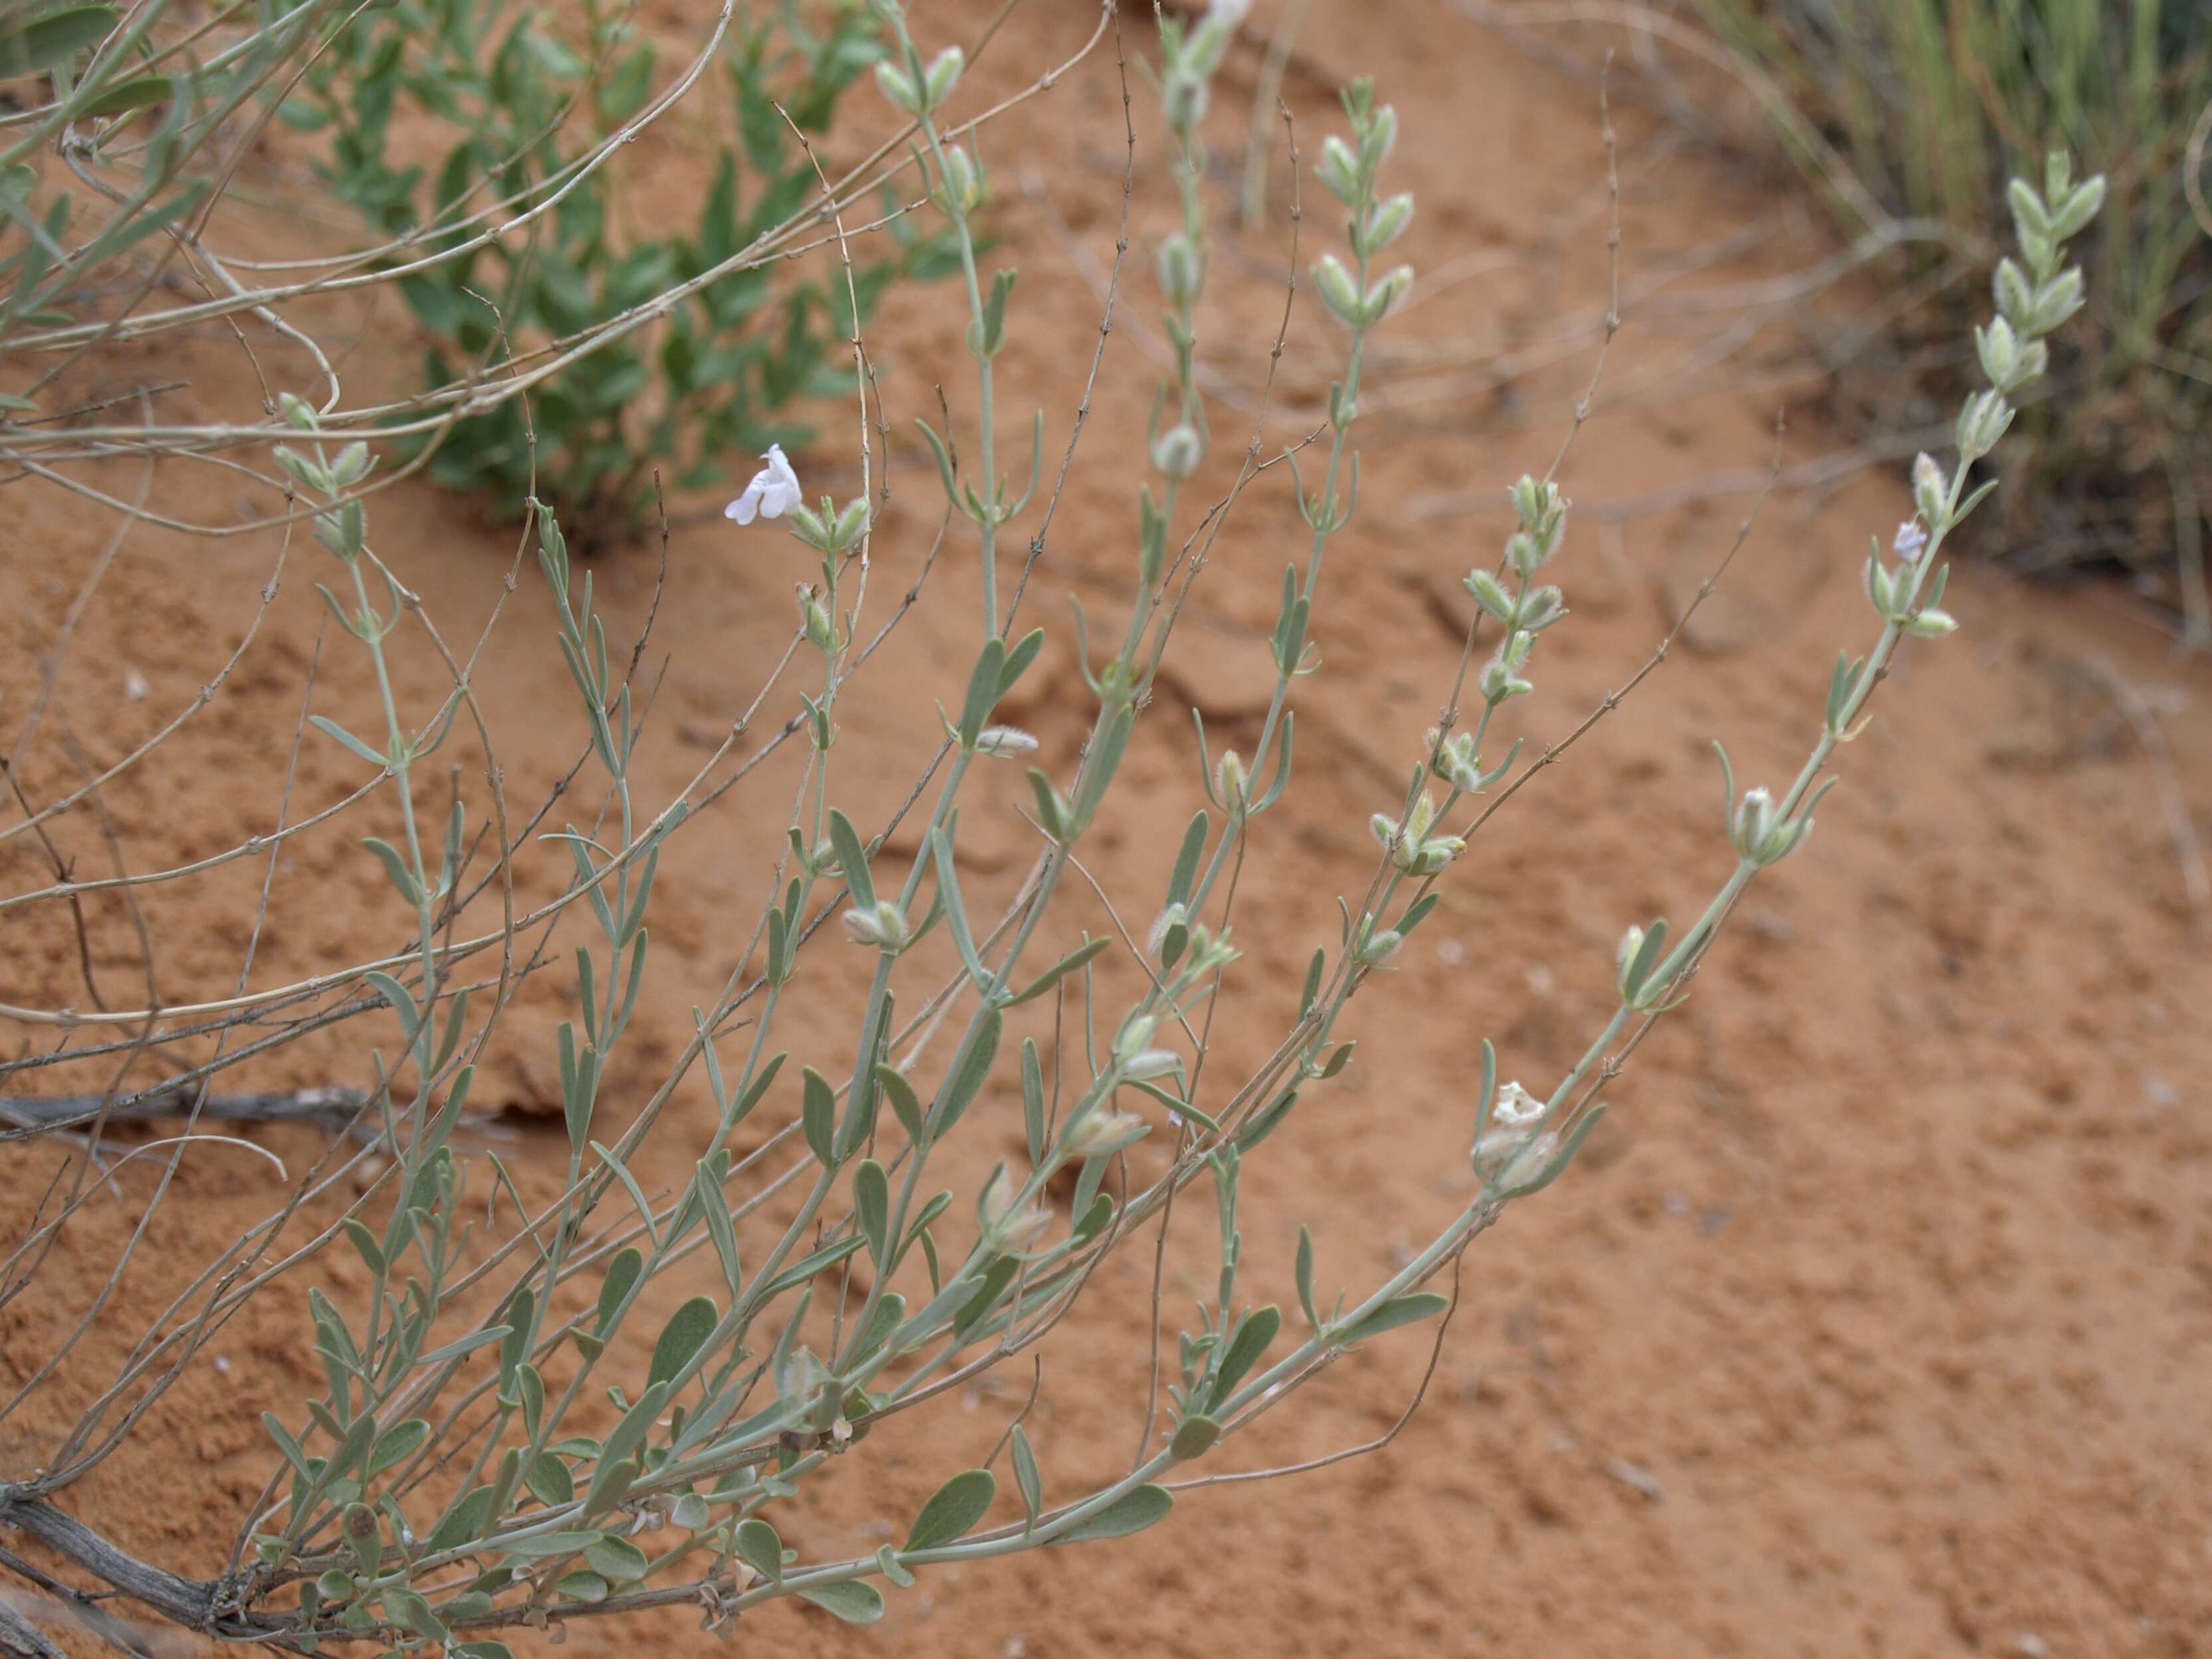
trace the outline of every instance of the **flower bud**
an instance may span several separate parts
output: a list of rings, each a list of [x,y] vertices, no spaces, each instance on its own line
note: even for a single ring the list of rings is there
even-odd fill
[[[1561,590],[1557,586],[1547,585],[1531,589],[1522,599],[1513,619],[1513,625],[1529,635],[1539,632],[1553,625],[1570,613],[1564,605]]]
[[[2027,331],[2040,335],[2054,331],[2080,309],[2084,299],[2084,282],[2079,268],[2069,268],[2039,287],[2033,298]]]
[[[1429,738],[1433,752],[1431,768],[1434,774],[1462,793],[1471,793],[1480,787],[1482,778],[1480,755],[1476,750],[1474,735],[1471,732],[1457,733],[1438,744],[1434,732]]]
[[[1148,1047],[1158,1023],[1157,1016],[1139,1015],[1130,1018],[1122,1027],[1115,1038],[1115,1051],[1117,1059],[1124,1058]]]
[[[1050,1212],[1035,1206],[1017,1209],[1022,1187],[1001,1164],[979,1196],[977,1206],[978,1222],[984,1233],[1004,1247],[1018,1251],[1028,1247],[1050,1228]]]
[[[1017,727],[1000,726],[985,728],[977,734],[974,753],[994,757],[1013,757],[1036,750],[1039,745],[1037,738]]]
[[[1316,175],[1328,190],[1347,206],[1356,204],[1359,195],[1359,168],[1352,151],[1342,138],[1332,134],[1324,138],[1322,160],[1316,168]]]
[[[1149,1132],[1149,1126],[1140,1115],[1128,1111],[1095,1109],[1080,1119],[1067,1133],[1064,1145],[1071,1159],[1111,1154],[1129,1146]]]
[[[794,535],[803,542],[825,552],[830,550],[833,533],[830,521],[815,509],[801,502],[791,508],[789,514]]]
[[[1947,520],[1948,484],[1942,469],[1929,453],[1923,451],[1916,459],[1911,470],[1911,483],[1916,506],[1923,520],[1931,527],[1942,526]]]
[[[803,629],[810,642],[826,653],[834,651],[836,644],[835,630],[828,612],[808,584],[799,584],[796,589]]]
[[[2010,392],[2021,383],[2016,377],[2019,362],[2019,337],[2010,324],[2002,316],[1993,319],[1986,327],[1978,327],[1973,331],[1978,356],[1985,377],[1996,390]]]
[[[1533,691],[1533,684],[1526,679],[1520,678],[1500,659],[1494,658],[1485,668],[1480,680],[1480,688],[1486,702],[1496,704]]]
[[[1403,934],[1395,929],[1384,929],[1373,934],[1362,942],[1357,952],[1357,959],[1362,965],[1373,966],[1381,964],[1395,955],[1403,944]]]
[[[1961,409],[1954,437],[1963,464],[1989,453],[1996,447],[2014,418],[2014,409],[1999,391],[1992,389],[1972,395]]]
[[[1185,480],[1195,473],[1204,459],[1206,447],[1204,440],[1194,426],[1183,422],[1160,434],[1152,445],[1152,458],[1156,467],[1165,477],[1172,480]]]
[[[1312,270],[1324,306],[1336,320],[1350,329],[1361,327],[1364,301],[1351,273],[1333,253],[1325,253]]]
[[[1188,927],[1188,911],[1186,904],[1177,902],[1168,905],[1156,920],[1147,937],[1146,955],[1157,958],[1162,955],[1169,934],[1176,928]]]
[[[1914,636],[1926,638],[1940,637],[1955,631],[1958,625],[1954,618],[1941,608],[1927,607],[1905,621],[1902,626],[1905,632]]]
[[[1514,618],[1515,602],[1494,575],[1487,570],[1477,568],[1464,579],[1463,585],[1484,611],[1500,623],[1510,624]]]
[[[842,919],[854,943],[878,946],[887,952],[895,954],[910,942],[910,933],[905,916],[896,903],[890,899],[880,899],[872,908],[858,908],[846,912]]]
[[[1374,111],[1359,133],[1359,156],[1364,167],[1371,174],[1395,148],[1398,132],[1398,120],[1393,106],[1386,105]]]
[[[1192,134],[1204,117],[1209,102],[1209,88],[1202,76],[1178,69],[1165,75],[1162,87],[1164,113],[1170,129],[1184,137]]]
[[[933,109],[943,103],[960,77],[964,68],[964,52],[957,46],[951,46],[940,52],[927,69],[923,84],[928,108]]]
[[[2000,259],[1993,277],[1993,295],[2000,313],[2017,329],[2028,334],[2035,331],[2031,325],[2034,312],[2034,296],[2027,279],[2016,263],[2008,258]]]
[[[1168,236],[1160,245],[1155,258],[1156,276],[1164,298],[1177,309],[1186,309],[1195,303],[1203,288],[1206,264],[1202,252],[1188,235],[1179,231]]]
[[[887,59],[877,63],[875,72],[879,88],[889,101],[908,115],[920,114],[922,107],[921,94],[912,77],[905,69]]]
[[[1373,286],[1364,298],[1361,307],[1361,326],[1373,326],[1402,303],[1413,279],[1413,272],[1410,265],[1402,264],[1390,270]]]
[[[1389,245],[1402,232],[1411,219],[1414,200],[1410,193],[1401,193],[1372,205],[1366,215],[1364,222],[1354,227],[1352,241],[1356,251],[1369,258]]]
[[[1459,836],[1430,837],[1421,843],[1407,868],[1409,874],[1424,877],[1437,873],[1463,854],[1466,848],[1466,842]]]
[[[1872,606],[1885,621],[1892,619],[1897,605],[1897,579],[1882,566],[1878,553],[1871,553],[1864,573],[1865,588]]]
[[[1746,857],[1753,857],[1772,832],[1775,823],[1775,809],[1770,792],[1763,786],[1747,790],[1739,804],[1731,833],[1736,849]]]
[[[330,470],[332,479],[339,487],[348,487],[358,482],[369,471],[370,459],[367,441],[356,440],[344,447],[332,462]]]
[[[964,217],[982,202],[985,179],[981,168],[964,146],[955,144],[945,148],[942,166],[943,171],[935,198],[948,215],[956,218]]]
[[[1224,810],[1233,815],[1243,813],[1247,805],[1250,779],[1246,766],[1237,750],[1232,749],[1224,751],[1216,764],[1213,780],[1215,793]]]
[[[1776,862],[1795,849],[1809,832],[1813,820],[1802,812],[1793,821],[1784,821],[1769,792],[1762,786],[1747,790],[1738,807],[1730,828],[1731,842],[1744,859],[1762,866]]]
[[[842,553],[857,545],[866,533],[872,521],[869,504],[865,495],[854,499],[839,512],[831,528],[832,551]]]
[[[2061,243],[2079,234],[2096,216],[2106,195],[2106,179],[2100,173],[2087,179],[2064,196],[2062,206],[2060,194],[2051,194],[2052,211],[2051,234]]]
[[[1140,1050],[1121,1057],[1117,1061],[1117,1070],[1123,1079],[1133,1081],[1147,1080],[1180,1072],[1182,1063],[1179,1056],[1171,1050],[1152,1048]]]

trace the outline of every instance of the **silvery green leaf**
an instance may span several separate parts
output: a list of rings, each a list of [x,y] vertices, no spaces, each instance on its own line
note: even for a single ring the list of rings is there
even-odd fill
[[[725,1280],[734,1303],[742,1285],[741,1262],[727,1196],[722,1184],[722,1172],[709,1160],[702,1160],[695,1170],[695,1192],[724,1273]],[[727,1152],[724,1148],[716,1157],[726,1162]]]
[[[1349,1346],[1402,1326],[1431,1318],[1449,1306],[1449,1298],[1432,1292],[1419,1292],[1392,1297],[1369,1313],[1329,1332],[1330,1340],[1339,1346]]]
[[[883,1166],[872,1158],[865,1158],[855,1167],[853,1177],[854,1200],[858,1223],[872,1258],[879,1272],[888,1268],[889,1192],[887,1177]]]
[[[1662,918],[1655,921],[1644,935],[1640,945],[1624,977],[1623,987],[1624,995],[1633,1004],[1640,995],[1653,971],[1662,958],[1669,927]]]
[[[1035,1040],[1024,1038],[1020,1056],[1020,1075],[1024,1097],[1025,1141],[1032,1166],[1043,1162],[1046,1137],[1046,1103],[1041,1064]]]
[[[673,1380],[690,1362],[714,1333],[720,1318],[718,1306],[709,1297],[699,1296],[688,1300],[672,1315],[656,1342],[648,1369],[648,1384],[658,1384]]]
[[[964,747],[973,748],[978,735],[1001,695],[1001,677],[1005,664],[1006,651],[1003,641],[995,635],[986,642],[971,673],[957,731],[959,739]]]
[[[662,1239],[654,1222],[653,1207],[627,1164],[610,1149],[596,1139],[589,1143],[592,1150],[624,1187],[656,1251],[661,1247]]]
[[[366,743],[325,717],[314,714],[308,722],[339,743],[358,757],[381,769],[386,769],[390,763],[387,757],[373,749]]]
[[[1136,1487],[1050,1540],[1055,1544],[1103,1540],[1127,1536],[1146,1528],[1164,1519],[1174,1506],[1174,1495],[1158,1485],[1146,1485]]]
[[[973,1468],[953,1476],[928,1500],[917,1517],[902,1552],[907,1553],[933,1548],[954,1540],[973,1529],[988,1509],[996,1492],[995,1480],[987,1469]]]
[[[584,1551],[586,1565],[612,1583],[633,1583],[643,1578],[648,1564],[645,1553],[625,1537],[604,1536]]]
[[[589,1604],[605,1601],[612,1588],[601,1575],[588,1569],[577,1569],[564,1574],[555,1582],[553,1588],[560,1595],[574,1601]]]
[[[977,1028],[971,1044],[936,1109],[932,1136],[940,1139],[950,1132],[980,1091],[994,1061],[1003,1020],[995,1008],[987,1014]]]
[[[1018,1422],[1010,1430],[1010,1455],[1017,1486],[1025,1510],[1024,1535],[1033,1529],[1042,1506],[1041,1476],[1033,1449],[1024,1431]]]
[[[1273,1340],[1282,1324],[1279,1309],[1272,1304],[1251,1312],[1240,1321],[1229,1341],[1215,1374],[1209,1398],[1216,1405],[1224,1402]]]
[[[833,807],[828,813],[829,836],[836,854],[840,872],[858,907],[872,909],[877,901],[862,842],[850,822],[842,811]]]
[[[1221,1425],[1214,1418],[1204,1415],[1194,1415],[1184,1419],[1177,1427],[1170,1445],[1170,1455],[1176,1462],[1186,1462],[1202,1455],[1218,1440]]]
[[[802,1123],[805,1141],[817,1162],[826,1168],[833,1166],[836,1119],[836,1097],[831,1084],[816,1069],[807,1066],[803,1073]]]
[[[1036,998],[1050,989],[1068,974],[1085,966],[1110,945],[1110,938],[1102,937],[1087,941],[1055,963],[1020,991],[1009,997],[1004,1006],[1012,1006]]]
[[[563,1459],[549,1451],[541,1454],[532,1462],[525,1477],[525,1483],[530,1492],[542,1503],[550,1506],[563,1506],[574,1501],[574,1491],[572,1473]]]
[[[1322,1324],[1316,1311],[1313,1289],[1314,1251],[1310,1227],[1302,1223],[1295,1261],[1294,1274],[1299,1303],[1310,1325],[1318,1329]]]
[[[873,1586],[858,1580],[849,1580],[796,1589],[795,1594],[801,1599],[823,1609],[843,1622],[858,1625],[872,1624],[882,1618],[885,1607],[881,1595]]]
[[[376,1438],[369,1452],[364,1475],[371,1478],[400,1462],[419,1448],[428,1435],[429,1425],[422,1419],[415,1417],[394,1425]]]
[[[411,906],[418,906],[422,899],[422,890],[398,850],[379,837],[364,837],[364,844],[382,863],[392,884],[405,902]]]
[[[1297,1090],[1287,1090],[1265,1109],[1250,1119],[1235,1137],[1234,1148],[1240,1154],[1250,1152],[1262,1142],[1281,1125],[1295,1105],[1297,1097]]]
[[[755,1295],[759,1301],[765,1301],[836,1265],[863,1248],[865,1241],[855,1234],[816,1251],[777,1275],[766,1287],[757,1290]]]
[[[878,1568],[888,1581],[902,1589],[911,1589],[917,1581],[913,1574],[902,1565],[891,1547],[886,1544],[878,1547],[876,1555]]]
[[[617,1311],[643,1273],[643,1256],[636,1247],[624,1247],[610,1260],[597,1302],[597,1328],[603,1335],[610,1329]]]
[[[751,1517],[740,1523],[734,1536],[733,1549],[739,1559],[766,1579],[778,1582],[782,1577],[782,1543],[774,1527],[763,1518]]]
[[[912,1140],[920,1141],[923,1132],[923,1115],[921,1104],[911,1085],[897,1070],[886,1062],[877,1065],[875,1075],[902,1126]]]

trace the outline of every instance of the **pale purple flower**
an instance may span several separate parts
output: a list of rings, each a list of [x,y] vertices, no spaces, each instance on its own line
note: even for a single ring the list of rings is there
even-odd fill
[[[1929,538],[1927,531],[1917,519],[1906,520],[1899,526],[1893,544],[1893,550],[1899,558],[1908,562],[1917,560],[1928,545]]]
[[[742,495],[726,507],[726,516],[741,525],[751,524],[757,515],[769,519],[778,518],[801,501],[801,488],[793,469],[780,446],[774,443],[763,457],[768,465],[756,474]]]

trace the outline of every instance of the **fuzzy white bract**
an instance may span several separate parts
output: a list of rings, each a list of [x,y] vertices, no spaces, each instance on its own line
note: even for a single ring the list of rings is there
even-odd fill
[[[1504,1083],[1498,1089],[1493,1109],[1493,1121],[1501,1127],[1518,1128],[1533,1123],[1542,1116],[1546,1109],[1544,1102],[1534,1095],[1516,1080]]]
[[[757,516],[775,520],[800,503],[801,488],[791,465],[779,445],[774,443],[762,457],[768,464],[755,475],[742,495],[726,507],[725,516],[741,525],[751,524]]]

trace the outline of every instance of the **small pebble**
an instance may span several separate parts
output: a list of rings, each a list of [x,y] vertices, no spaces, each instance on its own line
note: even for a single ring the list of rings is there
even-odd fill
[[[125,669],[124,687],[126,698],[132,702],[143,701],[149,696],[150,689],[149,683],[142,672],[133,666]]]

